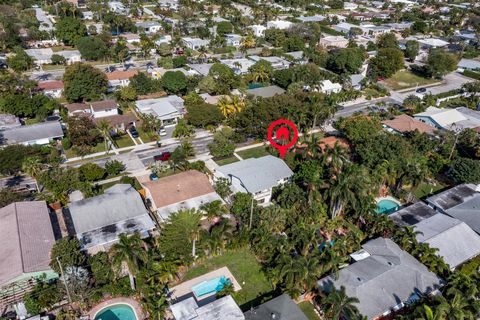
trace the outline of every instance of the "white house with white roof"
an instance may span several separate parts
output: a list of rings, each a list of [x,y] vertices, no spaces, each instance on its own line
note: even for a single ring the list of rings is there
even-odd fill
[[[225,34],[224,36],[226,43],[227,46],[231,46],[238,47],[241,45],[242,40],[242,36],[237,34]]]
[[[263,37],[264,35],[264,33],[267,28],[265,26],[261,25],[252,25],[247,27],[252,31],[255,37]]]
[[[289,29],[293,24],[292,22],[284,20],[275,20],[271,21],[268,21],[267,24],[267,29],[278,29],[282,30]]]
[[[261,206],[268,206],[271,202],[272,191],[273,187],[281,185],[289,180],[293,176],[293,172],[283,160],[273,156],[269,155],[258,158],[251,158],[226,165],[217,168],[215,174],[215,178],[227,178],[232,183],[232,191],[235,193],[239,192],[252,194],[254,198]]]
[[[274,56],[266,57],[262,57],[257,55],[253,55],[248,58],[256,62],[262,60],[266,61],[270,63],[274,69],[278,70],[279,69],[284,69],[289,68],[290,64],[290,62],[282,58]]]
[[[245,58],[240,58],[238,59],[225,59],[220,61],[221,63],[226,65],[230,68],[237,74],[243,74],[248,72],[250,67],[255,64],[255,61]]]
[[[178,121],[178,119],[182,118],[185,113],[184,103],[183,99],[175,95],[170,95],[170,96],[161,98],[138,100],[135,103],[136,106],[139,112],[145,114],[150,114],[155,116],[161,120],[163,125],[167,126],[170,125],[175,125]]]
[[[208,47],[211,41],[198,38],[185,37],[181,39],[183,43],[187,48],[194,50],[197,50],[201,48],[202,47]]]
[[[414,118],[438,129],[451,130],[458,132],[467,128],[476,128],[480,127],[480,113],[477,111],[471,110],[465,107],[461,107],[454,109],[432,107],[428,107],[425,111],[414,115]]]
[[[320,89],[320,92],[327,93],[325,94],[337,93],[341,91],[342,89],[342,85],[339,83],[333,83],[329,80],[322,80],[324,81],[320,81],[319,85]]]

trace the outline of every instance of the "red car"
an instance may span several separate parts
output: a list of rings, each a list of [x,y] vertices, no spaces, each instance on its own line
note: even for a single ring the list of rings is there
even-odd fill
[[[166,152],[162,152],[162,153],[153,157],[154,161],[168,161],[170,159],[171,155],[171,153],[167,151]]]

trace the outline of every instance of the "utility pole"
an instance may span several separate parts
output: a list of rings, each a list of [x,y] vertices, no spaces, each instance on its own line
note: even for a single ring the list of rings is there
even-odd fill
[[[72,303],[72,302],[68,286],[67,279],[66,279],[62,265],[58,256],[57,255],[56,260],[59,266],[60,270],[61,273],[63,278],[66,291],[70,307],[71,307]]]

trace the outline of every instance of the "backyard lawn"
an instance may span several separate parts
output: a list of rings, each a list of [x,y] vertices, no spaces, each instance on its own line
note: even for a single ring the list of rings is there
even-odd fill
[[[303,312],[309,320],[320,320],[319,316],[317,314],[314,309],[314,307],[310,302],[306,301],[299,303],[298,305]]]
[[[414,192],[414,196],[418,199],[420,199],[438,191],[446,187],[446,186],[438,182],[437,181],[436,185],[430,184],[424,182],[420,184]]]
[[[198,262],[196,266],[189,269],[183,278],[183,281],[189,280],[196,277],[225,266],[229,269],[242,288],[240,291],[236,292],[232,295],[239,306],[245,311],[249,309],[252,302],[257,298],[274,290],[262,271],[260,265],[253,254],[247,248],[234,251],[228,251],[219,256],[214,257]],[[256,301],[255,305],[263,302]]]
[[[391,77],[383,81],[387,84],[385,85],[394,90],[398,90],[416,87],[416,86],[420,86],[419,87],[435,83],[440,81],[434,79],[430,79],[421,77],[412,73],[412,72],[406,70],[402,70],[397,72]]]
[[[229,156],[231,157],[216,159],[212,159],[220,166],[221,166],[225,165],[239,161],[239,159],[234,156]]]
[[[253,148],[237,152],[237,153],[242,159],[255,158],[264,157],[262,156],[270,155],[264,146],[260,146],[260,147]]]

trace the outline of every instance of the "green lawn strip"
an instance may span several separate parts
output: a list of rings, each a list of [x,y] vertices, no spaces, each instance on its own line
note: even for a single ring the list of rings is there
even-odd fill
[[[401,70],[396,73],[391,77],[384,81],[387,86],[394,90],[398,90],[410,88],[418,86],[422,86],[432,84],[438,82],[438,80],[425,78],[416,75],[409,71]]]
[[[255,257],[247,248],[234,251],[228,251],[219,256],[197,262],[195,267],[193,267],[185,274],[183,281],[189,280],[209,272],[225,266],[228,268],[242,288],[240,291],[234,293],[233,297],[237,303],[241,306],[271,292],[273,288],[267,279]]]
[[[92,149],[90,153],[91,154],[92,154],[105,151],[105,145],[102,141],[101,143],[99,143],[95,146]],[[72,148],[65,150],[64,151],[67,158],[77,157],[80,155],[76,154],[76,153],[74,148],[72,146]],[[88,156],[87,154],[86,156]]]
[[[124,135],[115,136],[115,137],[111,139],[113,140],[116,147],[118,148],[122,148],[132,146],[134,146],[134,143],[128,134],[124,134]]]
[[[138,127],[137,126],[137,131],[139,135],[139,138],[141,138],[144,143],[155,141],[159,140],[159,139],[158,135],[150,133],[150,134],[144,131],[142,128]],[[139,139],[137,139],[137,143],[138,141],[140,143]]]
[[[317,314],[314,309],[314,307],[311,302],[305,301],[298,304],[298,305],[303,312],[309,320],[320,320],[319,316]]]
[[[269,155],[269,153],[264,146],[261,146],[259,147],[243,150],[236,153],[243,159],[254,158],[264,157],[263,156]]]
[[[239,160],[239,159],[234,156],[232,156],[230,157],[218,159],[214,159],[215,162],[220,166],[221,166],[233,163],[241,160]]]
[[[437,181],[436,185],[425,183],[421,183],[414,192],[414,196],[418,199],[420,199],[438,191],[446,187],[442,184],[438,182]]]

